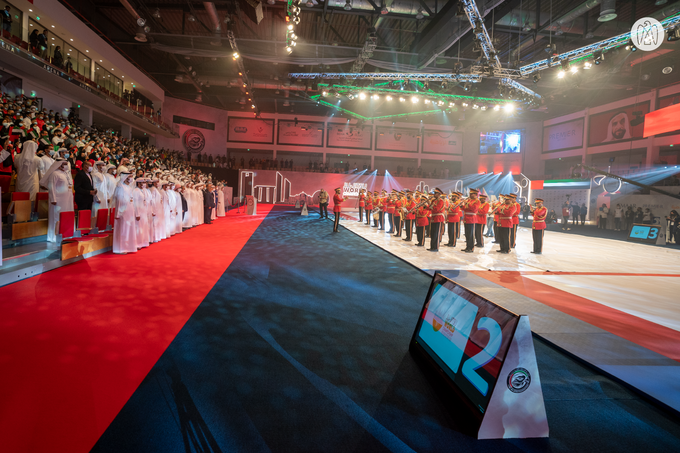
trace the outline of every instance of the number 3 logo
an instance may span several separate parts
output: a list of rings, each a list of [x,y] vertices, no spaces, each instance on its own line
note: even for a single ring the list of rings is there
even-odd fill
[[[655,239],[658,237],[659,229],[660,228],[653,227],[655,228],[651,228],[649,233],[648,235],[648,239]]]

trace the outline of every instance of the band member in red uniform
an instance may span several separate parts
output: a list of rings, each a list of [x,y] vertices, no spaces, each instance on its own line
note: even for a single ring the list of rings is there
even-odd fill
[[[425,228],[429,223],[428,217],[429,211],[427,204],[425,204],[416,209],[416,228],[417,242],[416,246],[424,246],[425,232]]]
[[[384,221],[386,205],[386,190],[383,189],[379,198],[379,201],[377,206],[375,207],[378,209],[379,215],[379,226],[378,230],[384,230]]]
[[[404,240],[409,242],[412,241],[413,227],[413,222],[416,218],[416,213],[414,209],[416,205],[413,195],[409,192],[406,200],[404,206],[407,211],[405,221],[406,237]]]
[[[363,213],[365,206],[365,201],[366,197],[364,189],[360,189],[359,192],[359,198],[358,196],[359,202],[359,217],[358,222],[363,222]]]
[[[487,201],[487,195],[483,194],[479,196],[480,202],[477,215],[475,222],[475,229],[476,247],[484,247],[483,230],[486,224],[487,220],[487,215],[490,209],[490,205]]]
[[[394,230],[394,218],[396,198],[396,190],[393,189],[391,193],[387,198],[385,204],[385,209],[388,219],[390,226],[387,232],[388,234],[392,234]]]
[[[437,187],[434,192],[434,199],[430,205],[431,215],[431,232],[430,251],[437,252],[439,247],[441,236],[440,232],[443,225],[444,225],[446,206],[445,202],[442,198],[443,192]]]
[[[333,210],[335,218],[334,219],[334,227],[333,232],[339,232],[339,223],[340,219],[341,207],[342,202],[347,199],[341,196],[341,188],[339,187],[335,189],[335,193],[333,197],[334,205]]]
[[[546,208],[543,205],[544,200],[540,198],[535,198],[536,207],[532,211],[533,217],[532,230],[534,249],[531,253],[542,254],[542,249],[544,233],[546,226],[545,220],[547,216],[548,212]]]
[[[505,195],[505,200],[503,205],[497,210],[499,217],[498,235],[497,239],[500,244],[500,248],[497,252],[509,254],[511,249],[510,236],[513,226],[512,221],[515,211],[515,207],[511,197]]]
[[[470,197],[462,204],[462,208],[464,215],[464,223],[466,242],[466,248],[462,250],[467,253],[474,252],[475,240],[474,236],[476,219],[480,204],[478,197],[479,190],[475,189],[470,189]]]
[[[368,191],[366,195],[365,203],[366,215],[366,220],[365,224],[370,226],[370,222],[373,206],[373,200],[372,195],[370,191]]]
[[[373,192],[372,205],[372,211],[373,223],[372,227],[377,228],[378,226],[380,212],[379,214],[380,199],[378,190]],[[369,223],[370,225],[370,220]]]
[[[493,204],[492,208],[494,212],[494,216],[493,235],[494,239],[493,243],[498,243],[498,233],[499,217],[498,210],[504,203],[504,195],[500,194],[499,196],[499,200]]]
[[[516,239],[517,231],[519,223],[519,215],[521,211],[521,206],[516,200],[518,195],[514,194],[510,194],[508,195],[511,199],[515,208],[513,215],[513,226],[510,234],[511,234],[510,240],[511,248],[515,248],[516,244]]]
[[[402,211],[405,200],[405,196],[404,192],[400,191],[401,192],[397,192],[397,197],[395,201],[395,205],[394,220],[395,224],[394,231],[394,235],[397,237],[401,237],[402,227]]]
[[[459,233],[460,220],[462,213],[460,206],[460,199],[462,195],[460,192],[453,192],[450,196],[450,203],[447,209],[448,233],[449,241],[446,245],[450,247],[455,247]]]

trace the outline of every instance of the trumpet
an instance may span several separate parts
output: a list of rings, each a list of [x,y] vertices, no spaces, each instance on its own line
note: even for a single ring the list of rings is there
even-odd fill
[[[428,202],[426,199],[425,201],[421,201],[421,202],[416,204],[412,209],[405,211],[406,214],[409,214],[413,212],[418,209],[418,208],[428,204]]]

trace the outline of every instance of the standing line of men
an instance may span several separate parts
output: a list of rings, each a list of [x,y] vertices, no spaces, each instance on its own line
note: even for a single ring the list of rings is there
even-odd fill
[[[386,214],[390,224],[389,233],[397,237],[402,237],[402,230],[406,231],[405,241],[412,241],[412,233],[415,225],[417,241],[416,246],[425,246],[425,238],[430,238],[430,251],[437,252],[448,223],[448,247],[455,247],[461,234],[460,222],[464,223],[465,245],[463,252],[472,253],[476,247],[484,247],[484,237],[493,236],[500,249],[496,252],[509,253],[515,247],[521,207],[515,194],[500,195],[498,200],[492,203],[488,201],[487,195],[481,193],[476,189],[470,189],[468,198],[464,198],[460,192],[453,192],[448,197],[438,188],[430,193],[392,190],[389,195],[386,190],[367,192],[362,189],[359,194],[360,222],[379,230],[384,230],[384,218]],[[534,247],[532,253],[541,254],[547,211],[541,199],[536,199],[536,207],[531,210],[534,218],[532,226]],[[337,219],[333,231],[337,231]],[[485,235],[484,228],[491,230]],[[338,198],[340,192],[336,190]]]

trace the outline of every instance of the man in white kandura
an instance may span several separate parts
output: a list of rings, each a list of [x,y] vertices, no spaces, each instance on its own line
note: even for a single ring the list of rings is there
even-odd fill
[[[92,208],[92,216],[96,217],[98,209],[109,209],[108,200],[110,196],[108,193],[108,182],[105,175],[104,170],[106,164],[102,161],[97,161],[91,174],[94,189],[97,191],[94,197]]]
[[[30,192],[30,201],[35,201],[37,192],[39,191],[39,171],[43,172],[43,162],[36,154],[38,144],[32,140],[24,142],[22,149],[22,153],[15,157],[15,169],[17,173],[16,188],[16,192]]]
[[[148,203],[144,189],[146,182],[146,178],[136,178],[136,186],[133,190],[133,198],[136,220],[135,228],[136,234],[136,244],[138,250],[149,245]]]
[[[115,219],[113,239],[113,253],[120,254],[125,254],[137,251],[136,236],[136,225],[137,219],[135,211],[132,182],[133,178],[132,174],[124,172],[120,174],[120,181],[116,187],[114,195]]]
[[[217,187],[217,198],[216,217],[224,217],[226,214],[225,209],[225,205],[224,188],[223,184],[219,183]]]
[[[47,242],[56,242],[57,238],[56,229],[56,224],[59,219],[59,213],[63,211],[73,211],[74,207],[72,187],[72,182],[68,174],[70,170],[67,160],[56,160],[40,181],[40,184],[48,189],[49,199]]]

